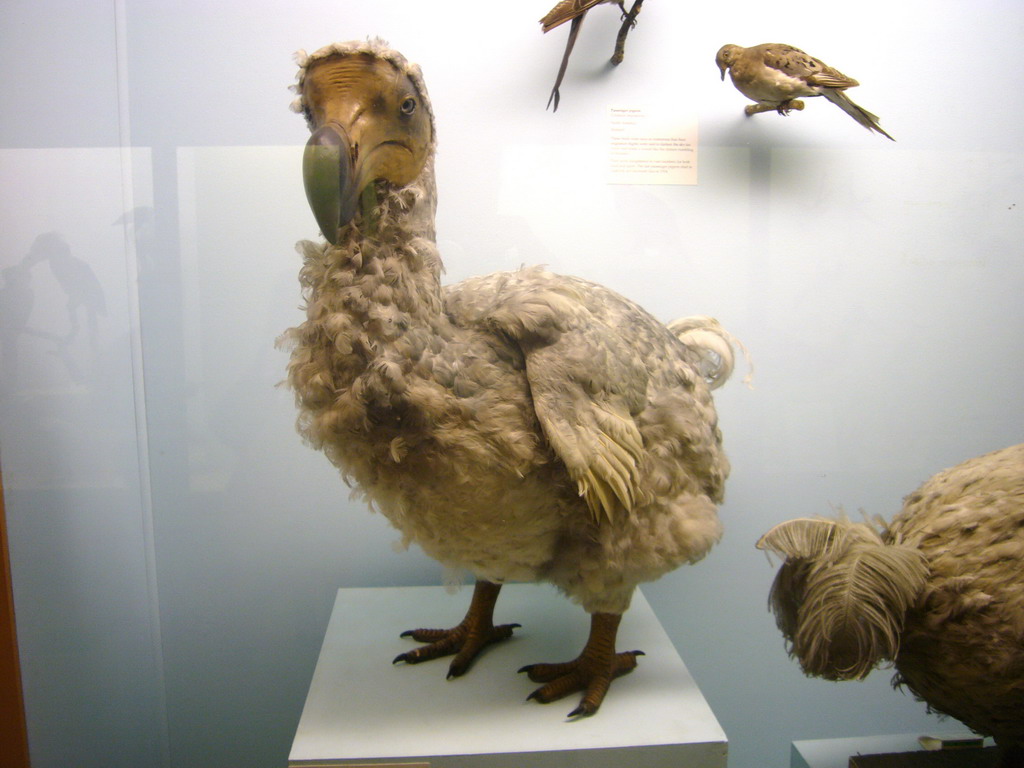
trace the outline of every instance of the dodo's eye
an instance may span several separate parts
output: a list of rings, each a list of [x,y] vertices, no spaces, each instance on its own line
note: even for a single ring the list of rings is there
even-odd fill
[[[415,99],[410,97],[405,99],[402,103],[400,107],[402,114],[407,115],[411,115],[415,110],[417,105]]]

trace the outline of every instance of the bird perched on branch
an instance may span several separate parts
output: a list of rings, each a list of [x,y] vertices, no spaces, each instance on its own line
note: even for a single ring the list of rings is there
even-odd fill
[[[312,133],[304,154],[307,197],[327,242],[300,242],[306,321],[284,334],[292,349],[288,377],[300,410],[299,428],[404,536],[447,567],[472,571],[477,581],[469,611],[457,628],[407,632],[423,645],[396,658],[410,664],[454,654],[448,676],[461,676],[484,646],[510,636],[514,625],[493,625],[493,609],[503,581],[550,581],[591,614],[591,635],[579,657],[567,663],[531,665],[523,671],[542,684],[530,697],[544,703],[582,690],[575,716],[596,712],[612,680],[636,667],[637,651],[615,652],[616,631],[636,585],[701,558],[721,535],[716,512],[728,471],[710,389],[724,381],[734,365],[730,336],[710,317],[690,318],[665,326],[629,300],[599,285],[534,268],[471,279],[444,289],[435,234],[434,113],[419,69],[380,40],[332,45],[299,59],[296,109],[305,115]]]
[[[894,140],[879,124],[879,118],[853,102],[845,93],[845,89],[858,86],[858,82],[799,49],[789,45],[770,43],[747,48],[731,44],[722,46],[715,57],[723,80],[727,70],[737,90],[757,103],[746,107],[745,112],[748,116],[761,112],[774,110],[785,116],[790,110],[801,110],[805,107],[800,97],[822,96],[837,106],[866,128]]]
[[[614,66],[620,64],[624,57],[625,41],[629,31],[634,26],[644,0],[636,0],[628,13],[625,8],[624,0],[560,0],[540,21],[542,31],[546,33],[567,21],[571,22],[569,35],[554,87],[549,98],[548,107],[554,102],[553,111],[557,111],[560,99],[559,89],[565,74],[570,56],[574,46],[584,17],[591,8],[604,3],[613,3],[619,6],[622,14],[622,23],[616,39],[616,43],[611,62]]]
[[[981,734],[995,737],[1004,767],[1024,767],[1024,443],[971,459],[935,475],[905,499],[902,511],[889,525],[800,518],[778,525],[762,537],[757,546],[785,558],[772,587],[770,603],[789,649],[807,674],[831,680],[861,679],[882,661],[893,662],[897,671],[893,684],[904,685],[934,710],[954,717]]]

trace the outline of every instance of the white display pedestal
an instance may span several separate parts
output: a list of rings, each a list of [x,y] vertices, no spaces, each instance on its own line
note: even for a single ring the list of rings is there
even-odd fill
[[[878,736],[797,741],[792,742],[791,755],[791,768],[847,768],[850,756],[924,751],[918,741],[919,734],[899,734]],[[962,737],[971,735],[963,731],[947,734],[952,737]],[[943,736],[942,732],[928,735]],[[991,744],[991,738],[984,743]]]
[[[578,704],[578,694],[545,706],[525,699],[538,685],[515,671],[528,663],[569,661],[581,651],[589,632],[589,615],[547,585],[513,584],[504,587],[497,603],[495,623],[522,623],[512,639],[488,648],[464,677],[446,680],[449,658],[413,665],[391,665],[393,657],[418,645],[398,635],[410,628],[455,626],[462,619],[472,594],[468,587],[453,596],[440,587],[340,589],[289,757],[288,766],[387,765],[410,763],[439,768],[574,768],[622,768],[660,768],[683,765],[693,768],[725,768],[727,748],[726,736],[642,594],[638,591],[619,629],[618,649],[645,651],[637,669],[616,681],[597,716],[570,721],[565,716]]]

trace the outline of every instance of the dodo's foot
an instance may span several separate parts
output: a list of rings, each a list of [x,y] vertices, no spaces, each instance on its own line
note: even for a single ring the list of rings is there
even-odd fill
[[[454,654],[454,658],[449,667],[447,678],[462,676],[468,670],[474,660],[486,646],[510,638],[518,624],[493,625],[493,610],[501,585],[483,581],[477,581],[470,607],[463,621],[456,627],[449,629],[414,629],[402,633],[400,637],[407,637],[428,644],[394,657],[393,663],[403,662],[414,664]]]
[[[518,672],[525,672],[532,681],[547,684],[532,692],[528,698],[543,703],[555,701],[577,691],[584,691],[579,705],[567,716],[572,717],[592,715],[598,710],[611,684],[612,680],[633,670],[637,665],[636,657],[644,655],[642,651],[615,652],[615,640],[621,614],[596,613],[592,615],[590,636],[581,654],[570,662],[554,664],[533,664],[521,668]]]

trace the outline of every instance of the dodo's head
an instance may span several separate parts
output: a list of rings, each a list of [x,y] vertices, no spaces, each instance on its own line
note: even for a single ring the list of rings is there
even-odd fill
[[[330,45],[311,54],[296,54],[300,68],[294,89],[299,95],[292,108],[303,113],[312,133],[304,151],[303,172],[307,199],[323,234],[333,245],[337,243],[339,230],[359,215],[366,217],[374,200],[373,191],[378,180],[400,187],[414,182],[423,171],[434,148],[433,117],[420,70],[379,39]]]

